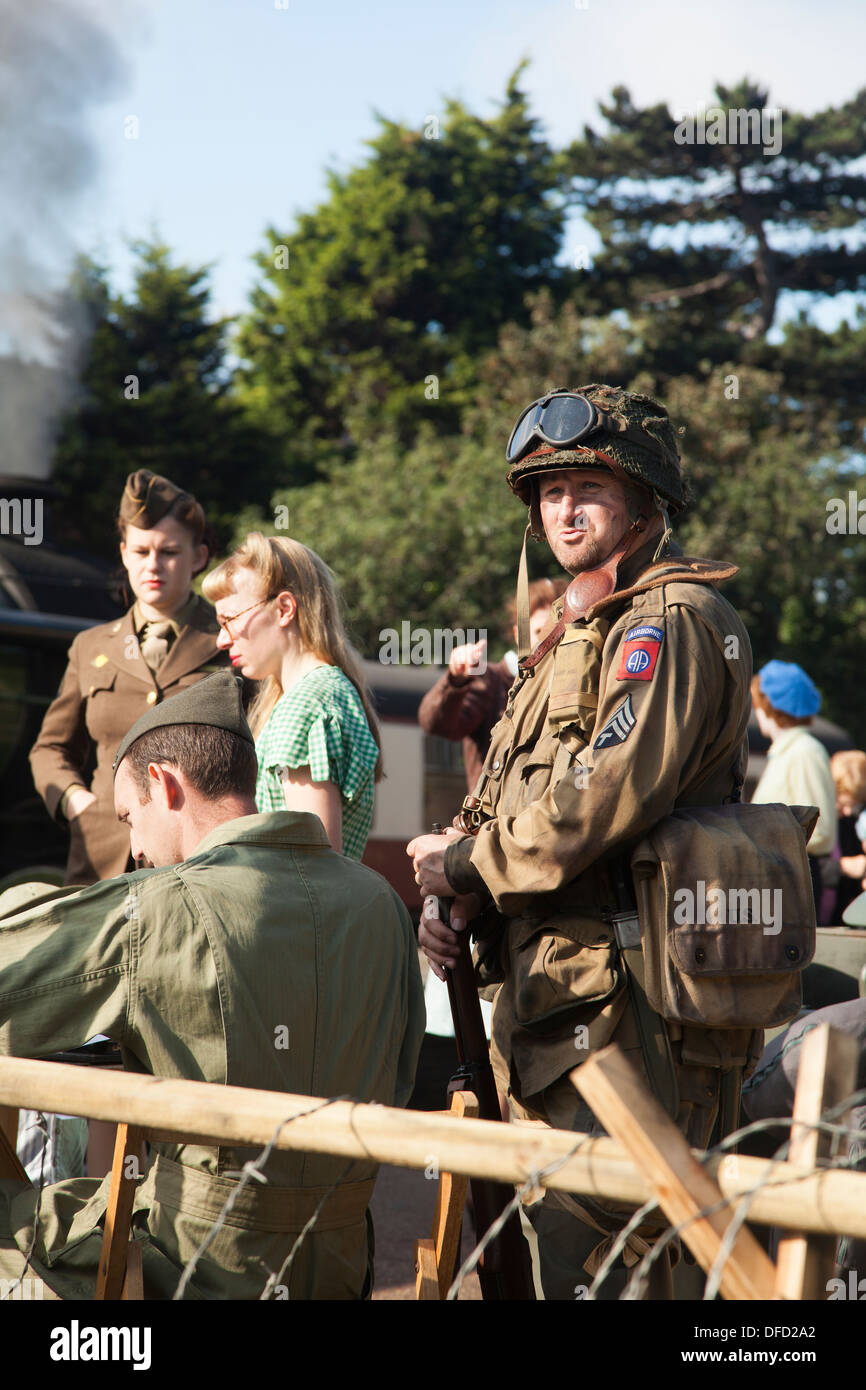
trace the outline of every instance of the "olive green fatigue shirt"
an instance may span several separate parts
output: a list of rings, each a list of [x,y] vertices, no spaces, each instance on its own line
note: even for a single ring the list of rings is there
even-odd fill
[[[532,676],[516,678],[503,719],[495,728],[477,791],[488,819],[475,838],[455,842],[446,853],[446,874],[457,892],[477,891],[494,902],[478,926],[491,932],[486,979],[503,981],[493,1011],[492,1057],[501,1088],[526,1101],[554,1084],[588,1054],[614,1039],[626,1013],[625,982],[609,918],[618,907],[607,866],[611,856],[626,856],[640,838],[677,805],[719,805],[745,776],[752,648],[736,611],[711,584],[682,580],[681,551],[671,546],[666,570],[652,570],[653,586],[641,589],[656,544],[654,538],[628,559],[619,576],[618,591],[567,626],[560,644],[542,659]],[[695,1072],[679,1076],[684,1113],[695,1103],[711,1113],[719,1084],[698,1061],[716,1067],[744,1064],[751,1040],[749,1031],[691,1030],[708,1036],[676,1039],[675,1058],[695,1063]]]
[[[410,1096],[426,1021],[414,933],[406,908],[381,875],[332,851],[317,817],[287,811],[232,820],[207,835],[191,858],[173,867],[143,870],[78,890],[46,890],[46,897],[20,910],[21,890],[11,889],[0,899],[0,1052],[36,1058],[81,1044],[102,1033],[121,1044],[127,1068],[164,1076],[328,1097],[340,1095],[403,1106]],[[252,1182],[195,1271],[193,1297],[257,1298],[270,1272],[278,1270],[325,1188],[340,1182],[292,1266],[290,1297],[358,1298],[368,1267],[367,1207],[378,1165],[369,1161],[285,1151],[273,1153],[267,1163],[268,1186]],[[232,1177],[256,1150],[155,1143],[156,1160],[137,1194],[133,1227],[142,1240],[146,1293],[170,1298],[183,1266],[207,1234],[235,1183]],[[64,1297],[90,1297],[99,1253],[107,1184],[79,1178],[50,1187],[43,1195],[35,1264],[49,1288]],[[15,1277],[31,1236],[35,1191],[15,1183],[0,1183],[0,1276]]]

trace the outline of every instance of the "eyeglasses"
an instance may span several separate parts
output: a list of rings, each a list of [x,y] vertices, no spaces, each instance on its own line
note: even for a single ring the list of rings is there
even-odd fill
[[[221,617],[217,616],[217,623],[219,627],[227,633],[233,642],[235,639],[235,635],[231,629],[230,624],[235,622],[242,616],[272,601],[270,597],[260,601],[244,610],[234,614],[229,617]]]
[[[651,453],[657,452],[644,432],[624,425],[597,408],[589,399],[576,391],[558,390],[531,403],[520,415],[512,431],[506,450],[506,461],[512,464],[520,460],[538,444],[543,443],[562,449],[574,444],[596,432],[604,432],[627,439],[633,444]]]

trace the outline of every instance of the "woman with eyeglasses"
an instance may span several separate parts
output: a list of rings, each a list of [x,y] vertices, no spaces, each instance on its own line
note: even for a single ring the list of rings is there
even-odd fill
[[[260,813],[286,809],[313,813],[320,818],[334,850],[361,859],[373,817],[375,781],[382,775],[378,726],[358,658],[346,636],[331,572],[317,554],[296,540],[250,533],[239,549],[204,579],[203,593],[215,606],[221,632],[217,642],[239,674],[262,683],[248,714],[260,763],[256,799]]]

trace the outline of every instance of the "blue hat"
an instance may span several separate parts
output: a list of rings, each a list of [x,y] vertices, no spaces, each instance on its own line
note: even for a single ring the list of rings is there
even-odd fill
[[[794,717],[803,717],[815,715],[821,706],[821,696],[812,681],[799,665],[772,659],[759,672],[760,689],[775,709]]]

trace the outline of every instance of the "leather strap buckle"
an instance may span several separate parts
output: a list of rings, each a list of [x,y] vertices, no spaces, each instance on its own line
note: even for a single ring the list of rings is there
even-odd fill
[[[460,827],[465,834],[476,835],[488,817],[483,811],[481,799],[472,795],[467,795],[464,799],[458,819]]]

